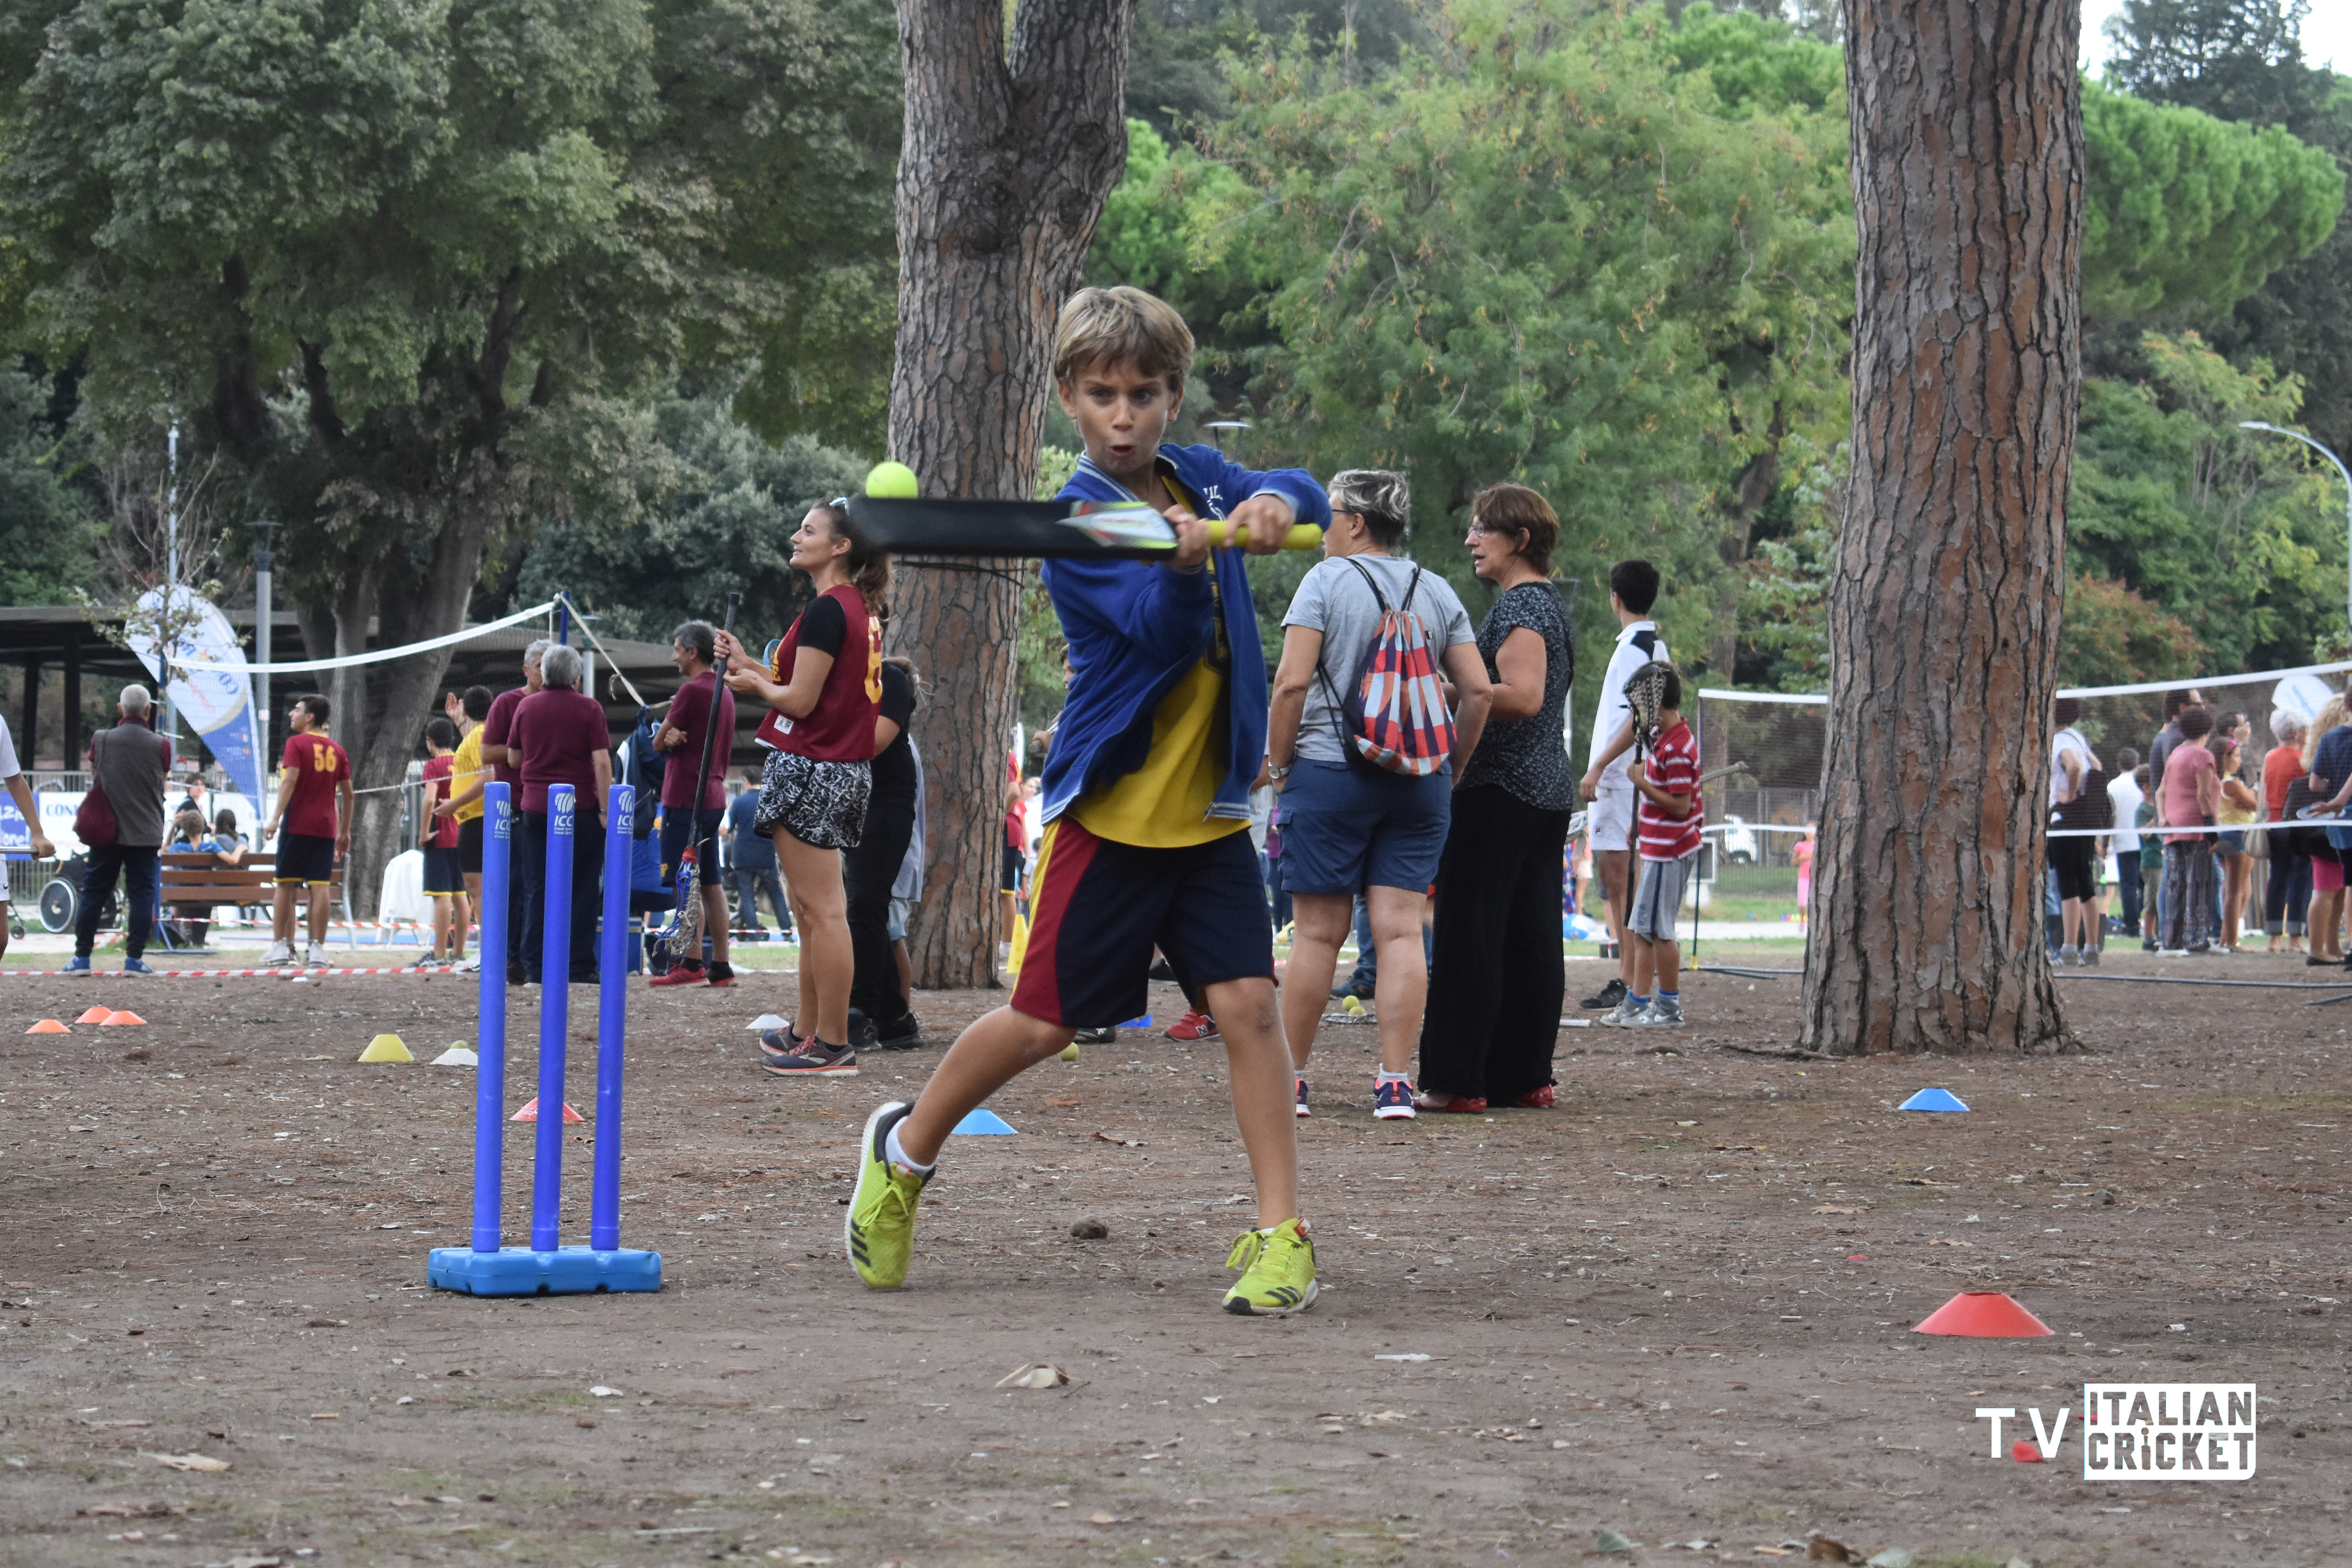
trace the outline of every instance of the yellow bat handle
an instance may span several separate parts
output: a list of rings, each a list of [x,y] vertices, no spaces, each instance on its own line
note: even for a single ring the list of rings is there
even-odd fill
[[[1315,525],[1300,523],[1292,525],[1286,533],[1282,546],[1285,550],[1315,550],[1320,547],[1323,538],[1323,531]],[[1232,526],[1227,520],[1211,520],[1208,524],[1212,546],[1222,547],[1231,542]]]

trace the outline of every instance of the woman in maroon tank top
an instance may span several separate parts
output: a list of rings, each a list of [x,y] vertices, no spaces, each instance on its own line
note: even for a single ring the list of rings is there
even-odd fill
[[[762,1033],[763,1068],[780,1076],[845,1076],[856,1072],[855,1044],[849,1037],[848,1002],[855,969],[839,852],[860,843],[870,788],[876,721],[881,692],[881,636],[889,569],[887,556],[866,547],[851,533],[845,500],[812,508],[793,537],[792,565],[809,574],[818,594],[782,640],[771,665],[750,657],[733,637],[721,633],[719,652],[730,689],[770,709],[756,738],[769,749],[756,826],[773,840],[802,942],[797,1013],[786,1028]]]

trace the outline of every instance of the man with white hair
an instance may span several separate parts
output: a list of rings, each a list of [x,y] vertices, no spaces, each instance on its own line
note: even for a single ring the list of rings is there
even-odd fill
[[[540,895],[522,906],[524,983],[593,984],[596,982],[596,938],[601,902],[602,825],[612,778],[610,730],[603,706],[581,689],[584,664],[577,649],[558,645],[544,652],[542,689],[519,704],[509,734],[509,752],[518,759],[521,784],[516,801],[515,858]],[[551,817],[550,789],[567,784],[576,792],[567,973],[542,974],[546,904],[544,893]]]
[[[544,637],[532,641],[522,653],[523,687],[496,696],[481,728],[481,761],[492,768],[492,781],[510,786],[510,810],[518,809],[511,796],[520,791],[520,758],[509,736],[516,710],[524,700],[542,689],[542,660],[554,643]],[[524,978],[524,912],[535,900],[536,887],[528,879],[529,867],[522,857],[510,854],[507,925],[509,984],[520,984]],[[484,954],[483,962],[496,962],[498,954]]]
[[[160,893],[160,851],[164,837],[164,795],[173,757],[170,741],[152,732],[152,696],[145,686],[134,682],[122,688],[118,705],[120,723],[92,735],[89,756],[93,792],[101,792],[113,817],[113,831],[104,843],[94,841],[102,835],[85,835],[86,860],[77,922],[75,956],[65,965],[65,973],[89,973],[101,906],[120,878],[127,880],[124,973],[152,974],[142,956],[156,914]]]

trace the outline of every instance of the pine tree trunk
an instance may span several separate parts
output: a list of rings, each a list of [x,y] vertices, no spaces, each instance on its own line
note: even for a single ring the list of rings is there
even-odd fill
[[[2028,1051],[2068,1044],[2042,938],[2049,729],[2059,649],[2065,506],[2076,427],[2084,149],[2076,55],[2081,0],[1849,0],[1848,72],[1853,186],[1860,239],[1853,350],[1853,466],[1829,602],[1831,729],[1823,774],[1822,835],[1802,1005],[1802,1043],[1829,1052]]]
[[[889,426],[890,456],[913,467],[927,496],[1026,498],[1035,487],[1055,314],[1076,283],[1105,199],[1125,167],[1124,90],[1134,18],[1131,0],[1022,0],[1007,44],[1002,0],[898,0],[906,83],[904,135],[897,197],[901,281]],[[992,985],[1003,835],[1003,794],[1015,713],[1015,664],[1020,585],[1012,563],[978,562],[930,567],[899,563],[888,644],[913,656],[931,689],[913,722],[927,772],[929,865],[923,903],[908,932],[917,984],[929,988]]]

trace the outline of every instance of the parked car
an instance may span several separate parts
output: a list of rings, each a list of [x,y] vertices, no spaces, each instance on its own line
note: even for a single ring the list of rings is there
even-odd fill
[[[1727,813],[1723,818],[1723,829],[1719,836],[1720,854],[1728,864],[1738,866],[1751,866],[1757,864],[1759,857],[1759,842],[1756,833],[1745,824],[1744,818]]]

